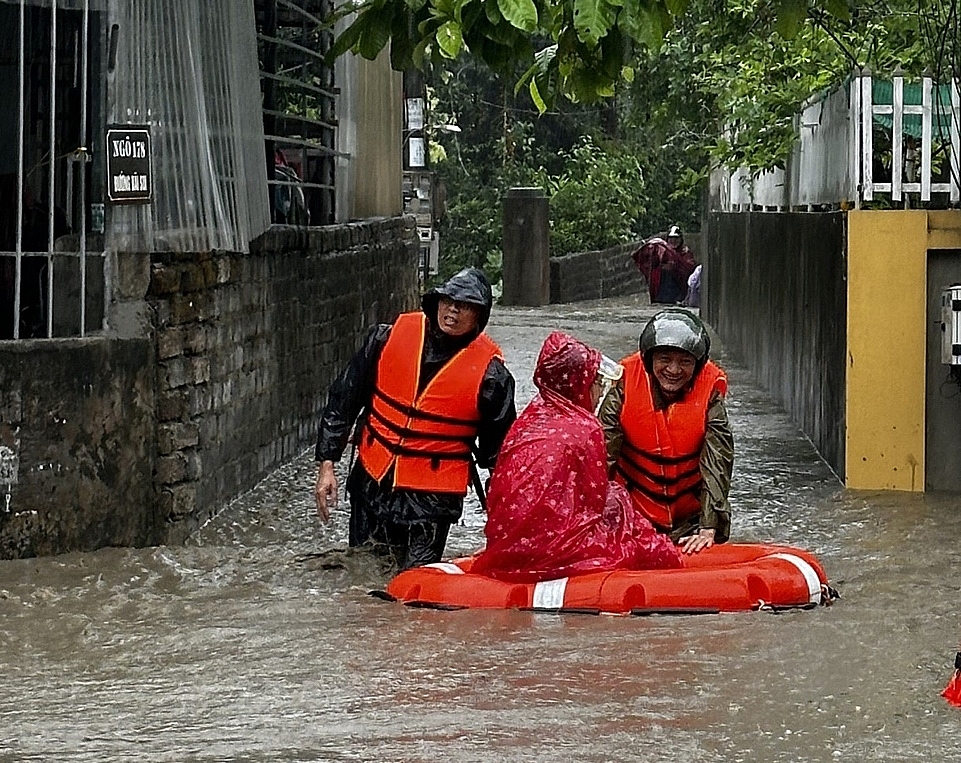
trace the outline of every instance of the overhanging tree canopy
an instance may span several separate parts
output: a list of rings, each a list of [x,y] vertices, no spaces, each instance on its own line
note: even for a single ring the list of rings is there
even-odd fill
[[[657,49],[668,31],[687,8],[690,0],[370,0],[343,6],[342,12],[357,15],[336,42],[331,55],[337,56],[349,50],[373,60],[390,42],[392,66],[398,70],[423,66],[427,60],[452,59],[468,50],[497,72],[513,77],[518,70],[524,72],[517,85],[527,84],[535,103],[544,110],[558,94],[575,101],[592,101],[612,94],[618,81],[633,79],[633,59],[639,49]],[[777,30],[786,37],[792,37],[812,9],[824,11],[840,19],[850,18],[849,0],[765,0],[764,12],[776,19]]]

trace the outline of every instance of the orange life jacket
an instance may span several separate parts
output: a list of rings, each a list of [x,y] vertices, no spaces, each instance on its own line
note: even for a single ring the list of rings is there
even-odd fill
[[[499,347],[484,334],[480,334],[441,368],[418,396],[421,360],[428,320],[422,312],[400,314],[379,357],[374,390],[358,453],[364,469],[379,482],[394,465],[394,487],[429,492],[467,494],[472,444],[477,436],[480,419],[478,404],[480,386],[491,359],[503,357]]]
[[[700,456],[705,437],[707,408],[714,392],[727,393],[727,381],[723,371],[709,360],[698,373],[692,386],[680,400],[673,402],[662,410],[655,410],[652,386],[655,382],[647,371],[640,353],[635,353],[621,362],[624,367],[624,399],[620,420],[624,438],[619,457],[615,465],[615,479],[626,487],[636,507],[660,530],[669,531],[680,520],[700,512],[702,481],[700,470]]]

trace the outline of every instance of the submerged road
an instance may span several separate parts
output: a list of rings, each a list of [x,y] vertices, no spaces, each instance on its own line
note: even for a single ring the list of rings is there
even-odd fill
[[[734,538],[800,545],[818,554],[842,598],[830,607],[779,613],[631,617],[411,609],[367,595],[385,583],[384,572],[364,555],[345,553],[347,507],[342,501],[330,525],[321,525],[314,514],[312,452],[279,470],[219,514],[183,547],[121,549],[0,563],[0,761],[245,761],[401,761],[406,762],[609,761],[961,761],[961,713],[938,696],[949,677],[961,628],[958,609],[961,561],[961,497],[845,491],[805,438],[738,361],[717,345],[714,355],[730,374],[729,410],[738,446],[732,499]],[[533,395],[531,372],[541,341],[558,327],[618,358],[631,351],[652,308],[640,297],[534,309],[496,308],[488,331],[501,345],[518,383],[519,408]],[[472,499],[462,525],[452,531],[450,555],[468,553],[482,544],[483,517]]]

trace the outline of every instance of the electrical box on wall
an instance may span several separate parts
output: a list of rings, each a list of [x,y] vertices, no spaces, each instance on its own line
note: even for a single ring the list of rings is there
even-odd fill
[[[961,366],[961,284],[956,284],[946,288],[942,291],[941,304],[941,363],[953,366]]]

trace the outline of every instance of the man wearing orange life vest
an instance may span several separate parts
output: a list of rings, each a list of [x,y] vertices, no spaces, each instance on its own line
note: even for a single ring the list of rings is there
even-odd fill
[[[504,364],[501,350],[484,332],[493,302],[491,287],[482,271],[469,267],[423,296],[422,311],[400,314],[393,324],[374,325],[362,346],[329,389],[315,453],[318,470],[315,492],[318,514],[326,523],[338,491],[334,467],[346,448],[351,430],[357,421],[358,458],[346,480],[351,506],[348,545],[381,544],[389,549],[400,570],[441,560],[451,525],[460,518],[474,460],[483,468],[491,468],[506,432],[515,419],[514,380]]]
[[[626,372],[605,398],[599,414],[607,440],[609,464],[616,480],[627,488],[636,507],[661,531],[669,534],[685,553],[694,553],[727,540],[730,533],[730,509],[728,501],[734,457],[734,442],[724,402],[728,382],[723,371],[708,359],[710,341],[704,324],[692,312],[672,307],[656,314],[646,325],[639,338],[639,351],[622,360]]]

